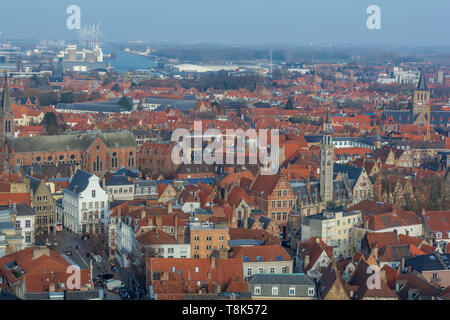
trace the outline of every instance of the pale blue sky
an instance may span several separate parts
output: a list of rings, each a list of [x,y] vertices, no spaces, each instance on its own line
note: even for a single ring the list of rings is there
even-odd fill
[[[16,38],[31,39],[52,39],[75,38],[75,32],[67,30],[66,23],[68,16],[65,9],[72,4],[80,6],[82,26],[96,21],[101,23],[101,29],[107,40],[133,40],[186,42],[205,41],[227,41],[245,43],[282,43],[291,44],[310,43],[390,44],[423,45],[450,45],[449,19],[450,11],[450,1],[446,0],[127,0],[123,1],[113,0],[0,0],[0,40]],[[369,31],[366,27],[366,8],[372,4],[380,5],[382,30]]]

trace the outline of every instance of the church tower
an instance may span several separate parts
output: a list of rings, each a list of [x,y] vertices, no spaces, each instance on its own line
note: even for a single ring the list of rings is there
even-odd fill
[[[417,88],[414,92],[413,113],[415,121],[414,122],[418,124],[426,124],[426,116],[430,102],[430,92],[427,87],[425,77],[423,71],[421,72]]]
[[[8,81],[5,73],[4,86],[2,96],[0,103],[0,138],[10,139],[14,138],[15,127],[14,124],[14,118],[10,102],[8,87]]]
[[[331,135],[324,135],[323,140],[320,146],[320,194],[322,201],[326,203],[333,200],[333,178],[334,156],[334,147],[332,137]]]
[[[326,119],[322,124],[322,129],[325,135],[326,134],[331,134],[333,132],[332,125],[332,120],[331,115],[329,109],[327,113]]]
[[[14,137],[14,133],[15,129],[14,124],[14,118],[9,98],[8,86],[7,81],[7,77],[5,73],[5,81],[2,96],[0,102],[0,178],[2,179],[7,178],[12,172],[12,167],[11,158],[13,150],[12,145],[12,140]]]

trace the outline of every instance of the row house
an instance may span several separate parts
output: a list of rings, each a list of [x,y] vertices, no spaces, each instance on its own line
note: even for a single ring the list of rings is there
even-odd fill
[[[248,190],[249,195],[253,197],[255,205],[259,207],[270,218],[276,220],[280,227],[281,231],[281,238],[287,237],[287,230],[288,216],[291,212],[294,206],[296,199],[291,186],[288,181],[286,176],[281,174],[269,175],[263,175],[259,174],[251,184]]]
[[[64,194],[62,204],[64,212],[63,217],[63,226],[67,228],[71,231],[77,234],[82,235],[89,233],[104,233],[108,224],[109,214],[109,202],[107,192],[101,188],[99,178],[92,174],[83,170],[79,169],[71,179],[68,188],[65,188],[63,192]]]

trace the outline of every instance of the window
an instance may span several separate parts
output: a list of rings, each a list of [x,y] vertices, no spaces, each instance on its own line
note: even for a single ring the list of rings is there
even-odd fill
[[[95,198],[96,196],[96,191],[94,190],[92,190],[92,198]]]
[[[273,274],[275,273],[275,268],[273,267],[270,268],[270,273]]]
[[[264,274],[264,268],[262,267],[261,266],[258,270],[259,274]]]
[[[16,223],[16,228],[20,228],[21,226],[21,221],[17,220]]]
[[[212,237],[211,236],[207,236],[206,239],[206,241],[212,241]]]
[[[197,244],[195,247],[194,245],[194,250],[197,251],[199,250],[199,246]]]
[[[207,245],[206,248],[206,250],[211,250],[212,248],[212,246],[211,245]]]
[[[314,296],[315,291],[314,288],[308,288],[308,296]]]
[[[272,287],[272,295],[275,295],[273,296],[278,295],[278,287]]]
[[[252,268],[248,268],[247,271],[247,276],[251,276],[252,274]]]
[[[26,228],[30,228],[31,226],[31,221],[30,220],[26,220]]]
[[[224,241],[224,236],[219,236],[219,241]]]
[[[168,252],[169,254],[174,253],[174,248],[168,248]]]
[[[290,296],[294,296],[295,294],[295,287],[291,287],[290,289],[289,287],[289,294]]]
[[[254,294],[256,295],[260,295],[261,293],[261,287],[255,287],[254,290]]]
[[[195,268],[195,272],[198,273],[199,272],[199,268],[197,265]]]
[[[194,241],[199,241],[200,240],[199,236],[195,236],[194,239]]]

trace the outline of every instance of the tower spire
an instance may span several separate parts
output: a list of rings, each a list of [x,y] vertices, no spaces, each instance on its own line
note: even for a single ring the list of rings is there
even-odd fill
[[[9,95],[8,84],[7,72],[5,72],[4,79],[4,84],[1,102],[0,101],[0,106],[2,114],[3,115],[12,115],[12,109],[10,103]]]
[[[423,70],[421,70],[420,76],[417,88],[417,90],[428,90],[426,83],[426,82]]]

